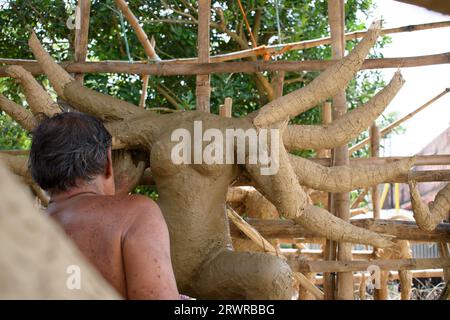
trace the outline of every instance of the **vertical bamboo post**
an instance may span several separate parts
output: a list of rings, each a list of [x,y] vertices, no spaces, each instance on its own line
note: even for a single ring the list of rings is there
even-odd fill
[[[78,0],[77,8],[76,12],[81,16],[75,18],[77,19],[75,34],[75,56],[74,58],[75,62],[84,62],[87,57],[89,25],[90,15],[90,0]],[[81,74],[75,74],[75,79],[82,84],[84,80],[84,74],[80,73]]]
[[[209,34],[210,26],[210,15],[211,5],[210,0],[199,0],[198,3],[198,63],[209,63],[209,50],[210,46],[209,44],[210,32]],[[196,80],[196,88],[197,106],[197,110],[210,113],[210,75],[197,75]]]
[[[223,117],[226,117],[231,118],[232,116],[232,98],[228,97],[226,98],[225,99],[224,104],[219,107],[219,115]]]
[[[325,300],[333,300],[335,297],[334,293],[335,291],[335,275],[330,273],[324,273],[323,283],[325,296]],[[336,260],[336,242],[330,240],[326,240],[324,251],[324,259],[329,260]],[[332,123],[332,104],[326,100],[322,106],[322,124],[326,125]],[[331,157],[331,150],[326,149],[322,149],[317,151],[318,157]],[[331,213],[332,204],[333,200],[333,196],[330,192],[328,195],[328,201],[327,208]]]
[[[322,123],[323,125],[327,125],[331,123],[332,119],[332,106],[330,102],[327,101],[323,103],[322,108]],[[331,156],[331,154],[330,150],[326,149],[319,149],[321,150],[317,150],[317,157],[322,158]]]
[[[275,97],[276,98],[283,96],[283,91],[285,75],[285,71],[278,71],[277,73],[274,91]]]
[[[450,258],[450,253],[449,248],[447,243],[443,242],[442,242],[438,244],[439,246],[439,252],[441,257],[446,258]],[[443,270],[444,282],[447,283],[450,279],[450,268],[444,268]]]
[[[371,156],[374,157],[379,157],[380,143],[380,132],[379,127],[374,122],[370,129],[371,149]],[[379,186],[377,185],[373,187],[372,188],[372,198],[373,214],[373,218],[376,219],[380,219],[381,208],[380,207],[380,197]]]
[[[345,49],[344,31],[345,27],[345,13],[343,0],[329,0],[328,5],[328,11],[331,36],[332,59],[342,59],[344,55]],[[337,291],[337,299],[342,300],[354,300],[353,285],[353,276],[352,272],[342,272],[338,274]],[[345,221],[350,221],[350,204],[349,193],[339,193],[334,195],[334,204],[335,214]],[[333,97],[333,120],[347,113],[345,90],[342,90]],[[334,149],[333,156],[333,165],[349,165],[348,146],[345,145]],[[352,260],[351,243],[338,243],[338,260],[348,261]]]

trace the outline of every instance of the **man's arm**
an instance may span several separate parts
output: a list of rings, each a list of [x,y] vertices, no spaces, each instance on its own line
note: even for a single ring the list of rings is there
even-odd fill
[[[124,237],[123,244],[123,255],[126,281],[127,286],[128,299],[180,299],[172,267],[170,255],[170,243],[168,229],[159,207],[152,201],[143,197],[134,196],[133,208],[136,205],[139,212]]]

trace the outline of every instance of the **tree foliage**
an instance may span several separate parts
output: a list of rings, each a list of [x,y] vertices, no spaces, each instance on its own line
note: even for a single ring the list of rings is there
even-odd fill
[[[2,31],[0,38],[0,58],[33,59],[27,44],[30,28],[35,30],[49,52],[58,60],[73,60],[74,30],[67,27],[67,20],[73,15],[76,4],[76,0],[13,0],[0,3],[0,23]],[[329,35],[326,0],[311,1],[307,0],[242,0],[246,16],[252,29],[258,45],[291,42],[323,37]],[[197,2],[192,0],[141,0],[129,2],[130,8],[141,22],[147,34],[155,39],[157,54],[164,59],[195,57],[197,38],[196,10]],[[132,29],[119,12],[112,0],[102,1],[93,0],[91,6],[88,55],[90,61],[111,60],[146,60],[145,54]],[[212,112],[216,113],[226,97],[233,97],[233,116],[242,116],[262,106],[268,100],[261,89],[262,84],[254,74],[212,74],[211,79],[212,87],[211,100]],[[225,53],[252,47],[251,39],[236,0],[212,1],[211,55]],[[153,75],[150,79],[147,108],[161,107],[182,109],[195,109],[195,76],[157,77]],[[108,74],[88,74],[85,78],[85,85],[98,91],[118,97],[137,104],[140,96],[141,82],[138,75]],[[381,76],[377,71],[364,71],[359,73],[357,78],[351,81],[347,89],[348,107],[353,108],[369,99],[385,84]],[[372,8],[372,0],[347,0],[346,7],[346,32],[363,30]],[[5,115],[0,118],[2,131],[1,148],[23,148],[28,146],[27,135]],[[329,45],[315,48],[287,52],[272,59],[289,60],[331,59],[331,51]],[[318,74],[314,72],[286,74],[285,94],[306,85]],[[25,104],[19,89],[10,78],[0,78],[0,92],[18,103]],[[320,108],[315,108],[292,121],[296,123],[313,124],[320,122]],[[380,56],[379,49],[390,40],[385,37],[378,42],[372,56]],[[270,84],[275,75],[264,71],[263,80]],[[348,41],[346,49],[351,50],[356,42]],[[49,84],[44,78],[40,79],[47,88]],[[176,103],[170,101],[165,96],[170,95]]]

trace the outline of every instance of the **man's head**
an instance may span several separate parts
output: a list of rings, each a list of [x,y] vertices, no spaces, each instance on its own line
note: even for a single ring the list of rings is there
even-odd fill
[[[75,187],[82,187],[94,181],[101,184],[102,191],[106,194],[114,194],[114,184],[112,168],[111,153],[112,138],[99,119],[89,115],[73,112],[64,112],[42,121],[34,131],[29,161],[29,166],[33,179],[45,190],[55,193],[63,192]]]

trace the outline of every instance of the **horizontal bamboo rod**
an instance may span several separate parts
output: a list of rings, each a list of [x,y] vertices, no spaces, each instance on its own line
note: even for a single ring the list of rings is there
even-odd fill
[[[389,234],[394,236],[399,240],[410,240],[428,242],[450,242],[450,223],[440,223],[434,231],[424,231],[418,228],[414,222],[406,221],[396,221],[380,219],[376,220],[372,219],[355,219],[350,221],[352,225],[364,228],[374,232]],[[310,231],[288,219],[284,220],[275,220],[247,219],[248,223],[252,225],[264,238],[312,238],[316,239],[323,238],[315,233]],[[230,229],[232,237],[241,238],[246,238],[243,234],[232,225]]]
[[[288,259],[288,263],[293,271],[305,273],[306,272],[348,272],[365,271],[371,266],[377,266],[382,270],[408,270],[429,269],[433,269],[450,267],[450,258],[428,258],[424,259],[399,259],[385,260],[381,259],[369,261],[308,261],[296,259]]]
[[[265,45],[254,48],[217,55],[211,57],[211,62],[221,62],[244,58],[257,55],[263,55],[268,54],[275,55],[295,50],[301,50],[316,47],[322,45],[328,45],[331,41],[331,37],[323,37],[325,38],[314,39],[296,42],[273,45]],[[450,21],[440,21],[442,22],[437,22],[404,26],[391,28],[385,28],[381,30],[381,35],[424,30],[448,27],[450,26]],[[345,39],[346,41],[358,39],[364,37],[367,31],[359,31],[345,34]],[[190,62],[194,63],[197,62],[197,58],[186,58],[184,59],[177,59],[177,61]]]
[[[415,166],[434,165],[450,165],[450,154],[445,154],[441,155],[419,155],[415,156],[416,159]],[[350,165],[381,165],[390,163],[404,159],[410,157],[372,157],[370,158],[350,158]],[[311,158],[307,160],[309,160],[324,166],[331,166],[331,162],[330,158]],[[29,154],[29,150],[0,150],[0,153],[23,155]]]
[[[442,269],[426,269],[424,270],[411,270],[412,277],[415,278],[443,278],[443,273]],[[398,280],[399,278],[399,273],[396,271],[390,271],[388,277],[389,280]],[[316,276],[314,280],[315,285],[319,285],[323,284],[323,276]],[[361,279],[361,273],[357,273],[355,274],[354,275],[354,281],[358,281],[358,283]],[[371,275],[367,272],[365,272],[366,280]]]
[[[255,73],[265,71],[284,71],[289,72],[312,71],[320,71],[325,69],[337,61],[333,60],[311,60],[309,61],[254,61],[232,62],[208,63],[163,63],[151,64],[139,62],[111,61],[89,62],[63,62],[59,64],[69,73],[115,73],[166,76],[189,75],[220,73]],[[412,67],[450,63],[450,52],[431,55],[408,57],[368,59],[365,60],[361,69],[397,68]],[[20,65],[30,72],[35,75],[40,75],[44,72],[35,60],[9,59],[0,58],[0,64],[13,65]],[[7,66],[0,66],[0,77],[7,77],[5,70]]]
[[[450,154],[444,154],[440,155],[415,155],[415,166],[432,165],[450,165]],[[404,159],[409,157],[372,157],[368,158],[350,158],[350,165],[381,165]],[[318,163],[324,166],[331,166],[331,158],[311,158],[310,160],[314,162]]]
[[[306,258],[309,260],[323,260],[323,250],[319,249],[303,249],[299,251],[295,250],[295,249],[291,251],[287,252],[282,249],[281,253],[284,257],[292,259],[300,257],[302,258]],[[370,260],[375,257],[373,251],[369,250],[352,250],[352,254],[353,260]],[[280,243],[284,243],[281,240]]]

